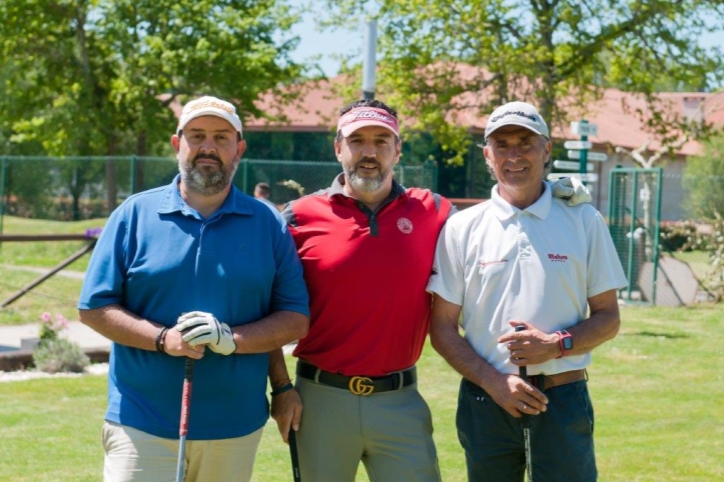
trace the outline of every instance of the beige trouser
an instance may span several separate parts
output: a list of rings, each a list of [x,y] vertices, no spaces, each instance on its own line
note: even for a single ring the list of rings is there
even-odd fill
[[[354,482],[360,460],[364,465],[371,482],[440,482],[440,477],[436,450],[432,436],[433,428],[430,410],[414,384],[404,389],[365,396],[354,395],[348,390],[321,385],[298,376],[296,380],[296,387],[300,394],[304,405],[300,427],[297,437],[301,475],[303,482]]]
[[[139,482],[175,482],[179,443],[177,439],[160,438],[130,427],[109,422],[104,422],[102,438],[105,451],[104,468],[104,482]],[[215,440],[187,440],[185,452],[185,482],[201,481],[232,481],[247,482],[251,479],[253,463],[262,434],[263,428],[243,437]]]

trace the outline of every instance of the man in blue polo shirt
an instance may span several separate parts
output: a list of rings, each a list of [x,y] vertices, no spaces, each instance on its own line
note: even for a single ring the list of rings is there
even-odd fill
[[[276,367],[269,367],[268,352],[305,335],[309,324],[308,297],[296,248],[281,216],[236,189],[231,182],[245,148],[240,120],[232,104],[214,97],[202,97],[185,105],[171,141],[177,155],[180,174],[168,185],[131,196],[109,217],[92,256],[78,306],[81,321],[113,341],[110,362],[108,404],[103,431],[105,480],[173,480],[176,468],[184,360],[188,357],[196,360],[185,463],[186,480],[250,480],[255,453],[269,412],[265,391],[267,374],[272,375]]]

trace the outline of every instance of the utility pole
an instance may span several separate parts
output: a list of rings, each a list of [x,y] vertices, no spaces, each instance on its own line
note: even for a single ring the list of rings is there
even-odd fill
[[[362,95],[362,99],[374,99],[375,94],[376,62],[376,20],[370,20],[366,22],[366,36],[363,66]]]

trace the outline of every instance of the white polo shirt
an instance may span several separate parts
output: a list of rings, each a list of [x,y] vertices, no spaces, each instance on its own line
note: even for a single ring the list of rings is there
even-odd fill
[[[497,184],[493,189],[491,200],[453,215],[446,223],[438,239],[433,272],[426,289],[462,307],[462,323],[466,339],[476,352],[499,371],[505,373],[518,373],[518,367],[509,362],[509,352],[504,344],[497,343],[499,337],[514,330],[509,321],[525,321],[546,333],[569,328],[587,317],[588,298],[612,289],[621,289],[628,284],[607,227],[600,213],[590,203],[568,208],[563,200],[552,197],[549,184],[545,183],[545,190],[537,202],[522,211],[499,197]],[[590,364],[591,354],[570,356],[527,367],[529,375],[557,373],[584,368]]]

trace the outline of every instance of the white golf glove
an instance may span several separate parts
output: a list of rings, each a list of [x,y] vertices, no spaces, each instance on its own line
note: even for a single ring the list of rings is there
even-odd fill
[[[215,352],[224,355],[228,355],[232,353],[236,350],[236,346],[231,329],[227,324],[219,322],[211,313],[195,311],[181,315],[177,321],[176,329],[182,333],[182,340],[193,346],[207,344],[210,349]]]
[[[552,196],[567,200],[567,206],[574,206],[583,203],[591,202],[592,198],[590,192],[582,182],[577,178],[568,177],[564,178],[560,178],[552,184]]]

